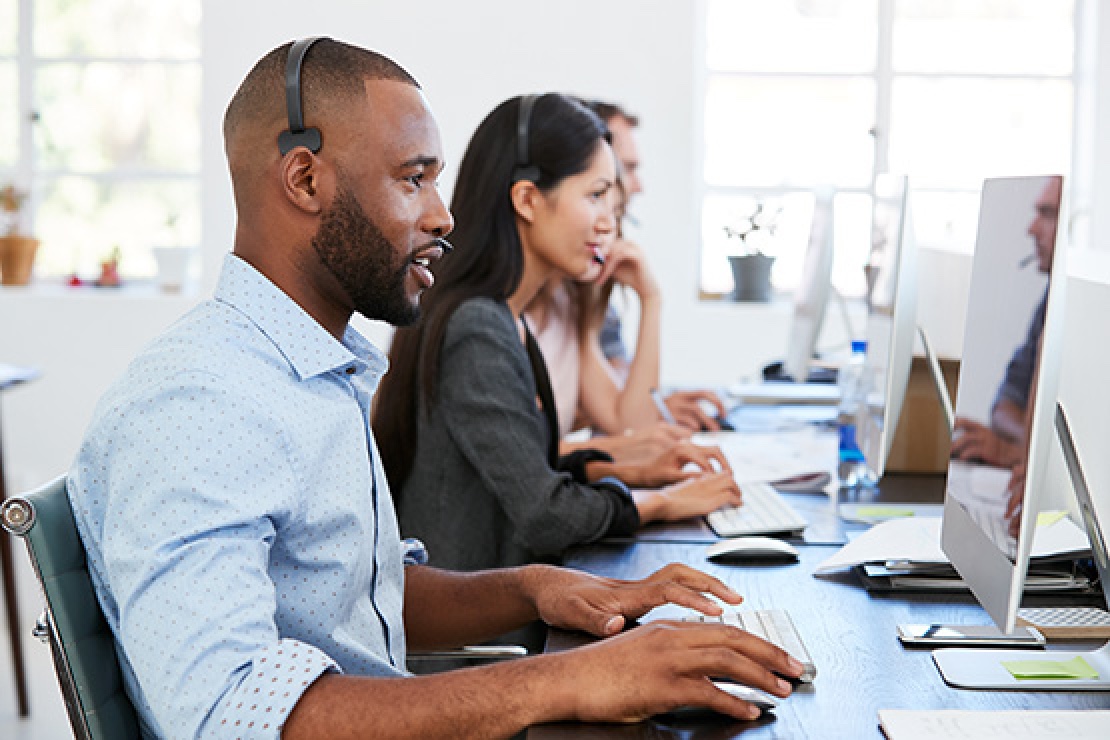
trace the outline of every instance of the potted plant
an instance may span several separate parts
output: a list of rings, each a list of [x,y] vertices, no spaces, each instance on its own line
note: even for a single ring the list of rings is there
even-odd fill
[[[770,276],[774,258],[762,250],[774,234],[781,208],[771,212],[762,202],[756,202],[753,211],[739,220],[736,226],[724,226],[726,236],[741,243],[739,253],[729,256],[735,287],[732,298],[736,301],[768,302],[772,294]]]
[[[26,285],[30,280],[32,268],[39,241],[21,232],[21,219],[22,209],[27,199],[27,193],[10,184],[0,190],[0,282],[5,285]]]

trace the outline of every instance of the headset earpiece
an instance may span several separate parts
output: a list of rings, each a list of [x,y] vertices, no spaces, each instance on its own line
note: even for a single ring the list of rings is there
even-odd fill
[[[519,109],[516,141],[517,145],[516,165],[512,175],[512,183],[523,181],[538,182],[541,177],[540,167],[529,163],[529,134],[531,113],[535,103],[539,96],[532,94],[522,96]]]
[[[279,134],[278,140],[279,150],[283,156],[297,146],[304,146],[315,154],[320,150],[322,143],[321,132],[316,128],[306,128],[304,122],[301,80],[303,61],[310,47],[316,42],[327,37],[310,37],[294,42],[288,54],[285,73],[285,88],[289,129]]]

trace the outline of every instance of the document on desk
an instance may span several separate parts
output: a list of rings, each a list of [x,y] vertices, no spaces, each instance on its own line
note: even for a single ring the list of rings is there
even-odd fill
[[[889,740],[1105,740],[1110,734],[1110,710],[992,710],[980,711],[958,710],[878,710],[880,728]]]
[[[941,518],[937,517],[914,517],[886,520],[864,532],[817,566],[814,575],[838,571],[867,563],[888,563],[896,561],[911,564],[938,564],[949,562],[940,545]],[[1046,517],[1046,523],[1036,528],[1031,554],[1033,558],[1055,556],[1078,555],[1089,551],[1090,547],[1085,533],[1069,519],[1065,517],[1053,521]]]
[[[835,481],[837,453],[837,437],[835,433],[808,425],[789,430],[771,433],[731,432],[694,434],[693,441],[699,444],[719,446],[728,461],[737,481],[771,482],[818,472],[829,472]]]

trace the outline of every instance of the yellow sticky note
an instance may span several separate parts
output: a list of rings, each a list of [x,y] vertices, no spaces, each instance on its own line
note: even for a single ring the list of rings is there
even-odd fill
[[[876,506],[860,506],[855,511],[855,516],[864,519],[886,519],[900,517],[909,517],[914,515],[913,509]]]
[[[1038,660],[1003,661],[1002,664],[1016,680],[1066,680],[1095,679],[1099,678],[1098,672],[1081,656],[1077,656],[1068,661]]]
[[[1037,527],[1045,527],[1050,526],[1058,522],[1066,516],[1067,512],[1065,511],[1046,511],[1038,514],[1037,521]]]

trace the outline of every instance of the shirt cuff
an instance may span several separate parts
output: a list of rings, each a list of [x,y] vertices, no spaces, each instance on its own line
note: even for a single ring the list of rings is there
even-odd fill
[[[583,448],[562,456],[558,460],[557,470],[570,473],[576,482],[583,484],[589,483],[586,467],[588,463],[597,461],[613,463],[613,457],[606,452],[593,448]]]
[[[289,639],[282,639],[275,645],[265,648],[259,652],[249,666],[249,672],[239,685],[221,704],[211,720],[211,732],[204,732],[204,736],[223,737],[279,738],[283,724],[307,688],[321,675],[327,672],[340,672],[337,663],[324,652],[306,643]]]
[[[607,476],[591,485],[613,500],[615,505],[615,512],[609,527],[604,536],[609,537],[623,537],[632,535],[640,526],[641,522],[635,502],[626,485],[617,478],[611,476]]]

